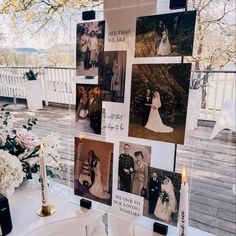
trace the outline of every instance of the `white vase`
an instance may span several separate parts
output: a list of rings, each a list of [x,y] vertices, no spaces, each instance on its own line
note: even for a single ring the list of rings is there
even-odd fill
[[[188,106],[187,115],[187,130],[193,130],[197,128],[198,120],[200,113],[201,104],[202,90],[200,89],[190,89],[189,92]]]
[[[43,98],[42,89],[42,85],[40,80],[27,80],[26,83],[26,91],[27,101],[28,109],[34,110],[38,109],[42,109],[43,107],[42,102]]]

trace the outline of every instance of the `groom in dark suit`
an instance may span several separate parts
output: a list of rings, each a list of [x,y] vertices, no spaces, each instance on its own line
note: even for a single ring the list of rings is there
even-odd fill
[[[120,187],[119,189],[126,192],[131,192],[131,175],[133,174],[134,170],[134,162],[133,157],[129,155],[130,146],[129,144],[125,144],[124,147],[124,153],[119,155],[119,167],[118,171],[120,182]]]
[[[149,194],[149,210],[148,208],[149,215],[153,215],[155,210],[156,204],[158,200],[161,189],[161,184],[158,178],[157,172],[153,172],[152,176],[149,180],[149,190],[148,188]]]
[[[144,98],[142,106],[143,106],[142,113],[142,126],[145,126],[148,120],[149,115],[151,107],[152,101],[151,92],[148,88],[146,91],[146,94]]]

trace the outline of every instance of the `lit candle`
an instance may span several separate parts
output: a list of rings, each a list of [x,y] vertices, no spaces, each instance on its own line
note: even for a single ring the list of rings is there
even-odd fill
[[[80,133],[79,136],[79,140],[83,141],[81,140],[83,140],[85,136],[84,133]]]
[[[188,218],[189,206],[188,187],[186,173],[186,168],[185,163],[182,168],[182,175],[181,194],[180,198],[179,217],[179,236],[188,236]]]
[[[44,206],[48,206],[48,189],[47,180],[46,165],[45,165],[43,149],[43,144],[41,144],[40,147],[39,161],[40,165],[40,175],[42,191],[42,205]]]

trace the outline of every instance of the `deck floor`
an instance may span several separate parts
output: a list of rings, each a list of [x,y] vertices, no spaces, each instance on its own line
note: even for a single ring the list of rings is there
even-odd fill
[[[236,139],[236,133],[226,130],[221,132],[212,140],[209,139],[212,128],[201,124],[197,130],[187,132],[185,145],[177,145],[177,156],[176,171],[181,173],[181,163],[187,163],[190,181],[190,225],[199,229],[221,236],[232,236],[236,235],[236,206],[235,197],[232,188],[235,183]],[[61,144],[60,153],[65,162],[71,170],[70,172],[73,173],[73,161],[74,157],[73,144],[73,138],[76,134],[74,118],[74,112],[68,109],[49,106],[34,112],[26,110],[13,112],[15,119],[15,126],[19,126],[26,122],[28,118],[34,116],[39,119],[37,126],[34,127],[34,132],[41,138],[52,131],[60,135]]]

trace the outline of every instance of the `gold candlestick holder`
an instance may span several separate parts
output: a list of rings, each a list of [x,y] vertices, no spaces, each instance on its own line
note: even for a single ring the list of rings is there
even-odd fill
[[[49,216],[55,213],[55,206],[50,204],[47,204],[47,181],[45,185],[44,181],[42,177],[40,177],[41,185],[42,201],[42,207],[37,211],[37,215],[41,217],[44,217]]]
[[[55,213],[55,206],[53,205],[49,205],[47,206],[42,206],[42,208],[37,211],[37,215],[41,217],[44,217],[49,216]]]

